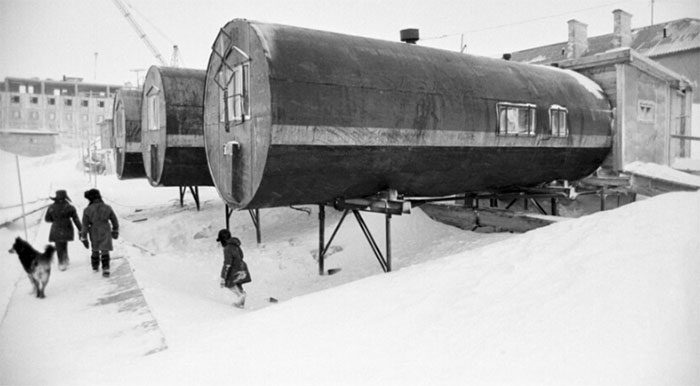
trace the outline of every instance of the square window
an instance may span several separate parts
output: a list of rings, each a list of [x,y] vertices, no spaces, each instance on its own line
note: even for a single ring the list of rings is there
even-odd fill
[[[67,106],[72,106],[72,101],[73,103],[72,99],[68,98],[64,100],[64,105]]]
[[[102,115],[98,115],[97,118],[97,123],[102,123],[104,121],[104,117]]]
[[[87,100],[81,100],[81,106],[84,107],[88,107],[89,105],[89,101]]]
[[[638,106],[638,120],[645,122],[655,122],[655,103],[650,101],[639,101]]]
[[[66,113],[64,116],[64,117],[66,121],[71,121],[71,123],[73,119],[72,117],[72,113]]]
[[[11,97],[11,103],[17,104],[20,103],[20,97],[18,95],[14,95],[12,96]]]
[[[13,110],[12,113],[12,118],[15,119],[21,119],[21,112],[18,110]]]
[[[567,118],[568,110],[562,106],[554,105],[550,107],[550,121],[551,135],[555,137],[567,137],[569,133],[568,134]]]
[[[531,136],[535,136],[535,118],[536,106],[532,104],[498,102],[497,106],[498,116],[498,135]]]
[[[88,122],[89,120],[89,116],[87,114],[83,114],[82,113],[81,118],[83,122]]]
[[[48,119],[52,121],[55,121],[56,117],[56,116],[54,112],[49,112],[48,115]]]
[[[105,102],[103,101],[98,101],[98,107],[103,108],[105,107]]]
[[[48,101],[48,105],[55,105],[56,103],[56,98],[48,98],[47,103]]]
[[[30,97],[30,103],[33,104],[38,104],[38,97]]]
[[[33,120],[37,120],[39,119],[39,115],[38,111],[31,111],[30,114],[30,118]]]

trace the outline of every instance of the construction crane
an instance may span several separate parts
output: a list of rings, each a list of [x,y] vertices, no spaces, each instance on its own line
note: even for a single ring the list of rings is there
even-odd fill
[[[115,5],[132,26],[141,40],[144,42],[147,47],[156,58],[162,66],[167,66],[167,64],[163,57],[158,50],[150,40],[146,34],[135,20],[131,14],[122,0],[112,0]],[[175,51],[173,55],[175,58]],[[178,46],[174,46],[175,49]]]

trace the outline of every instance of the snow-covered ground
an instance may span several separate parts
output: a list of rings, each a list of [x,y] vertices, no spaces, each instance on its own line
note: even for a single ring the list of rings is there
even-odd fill
[[[287,208],[261,210],[263,243],[258,246],[248,212],[233,213],[231,231],[240,238],[254,281],[245,287],[249,294],[245,311],[232,307],[233,296],[217,286],[222,257],[214,236],[224,223],[224,206],[213,188],[201,189],[202,210],[197,212],[188,196],[185,209],[179,206],[176,188],[152,188],[143,180],[122,181],[100,175],[96,185],[121,217],[122,229],[114,254],[119,273],[107,280],[91,273],[87,252],[79,243],[70,243],[71,266],[67,272],[54,271],[44,300],[34,298],[16,257],[1,249],[0,265],[0,384],[318,384],[404,384],[700,385],[700,193],[667,194],[608,211],[566,221],[520,235],[471,233],[431,221],[418,208],[411,215],[393,217],[393,273],[383,275],[354,219],[347,218],[334,243],[325,268],[342,268],[336,275],[319,277],[316,258],[318,239],[317,208],[311,214]],[[56,189],[65,188],[81,212],[85,203],[81,192],[95,184],[77,168],[77,157],[70,152],[38,159],[22,159],[26,200],[45,198]],[[45,243],[48,227],[36,213],[29,221],[31,241],[38,247]],[[9,247],[14,237],[22,234],[21,223],[0,229],[0,244]],[[383,216],[364,215],[383,246]],[[0,169],[5,176],[15,172],[14,157],[0,152]],[[11,188],[0,195],[0,207],[18,204]],[[327,238],[340,217],[332,209],[327,215]]]

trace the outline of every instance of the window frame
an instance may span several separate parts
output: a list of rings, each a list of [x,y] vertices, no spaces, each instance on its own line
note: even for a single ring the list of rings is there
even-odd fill
[[[219,91],[219,104],[220,108],[219,115],[219,121],[224,124],[227,119],[237,125],[245,122],[251,120],[250,103],[250,62],[249,61],[234,65],[232,70],[224,64],[217,75],[220,83],[226,86],[226,92],[220,88]]]
[[[156,86],[152,86],[146,94],[147,122],[147,130],[151,131],[155,131],[160,129],[159,102],[160,89]]]
[[[552,105],[549,109],[550,134],[552,137],[565,138],[569,137],[568,113],[568,109],[566,107],[559,105]],[[558,124],[555,132],[555,115],[557,120]],[[564,131],[562,134],[562,130],[561,124],[563,121],[563,127]]]
[[[536,117],[537,105],[530,103],[504,102],[497,102],[496,107],[496,123],[497,121],[496,134],[499,136],[518,137],[532,137],[536,135]],[[502,127],[502,123],[501,114],[502,110],[505,110],[506,118],[509,110],[515,111],[519,121],[520,115],[519,111],[524,110],[528,110],[527,118],[528,130],[526,133],[522,132],[509,132],[508,130],[509,126],[507,122],[504,130]]]
[[[645,100],[638,100],[637,108],[638,116],[638,121],[648,123],[654,123],[656,119],[655,115],[656,105],[655,101]],[[649,109],[644,113],[644,108]]]

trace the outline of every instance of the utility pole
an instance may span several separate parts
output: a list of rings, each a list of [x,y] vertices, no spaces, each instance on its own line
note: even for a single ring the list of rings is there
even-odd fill
[[[136,75],[136,81],[137,79],[136,86],[138,88],[140,88],[140,73],[145,71],[145,69],[131,69],[130,71],[135,73]]]
[[[654,6],[655,0],[651,0],[651,25],[655,24],[654,23]]]
[[[98,52],[94,52],[94,79],[96,82],[97,78],[97,66],[98,56]]]

